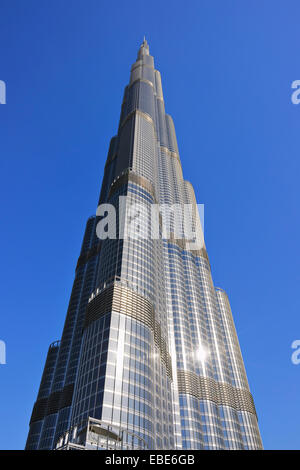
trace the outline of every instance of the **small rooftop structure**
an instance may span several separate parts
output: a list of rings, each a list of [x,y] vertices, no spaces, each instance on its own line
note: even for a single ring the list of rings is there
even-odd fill
[[[147,446],[143,438],[138,435],[120,427],[109,424],[95,418],[89,417],[88,419],[68,429],[58,440],[54,450],[146,450]]]

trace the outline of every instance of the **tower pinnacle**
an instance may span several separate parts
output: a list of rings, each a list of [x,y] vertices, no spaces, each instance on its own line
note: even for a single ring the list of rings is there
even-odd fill
[[[145,55],[149,55],[149,46],[144,34],[144,36],[143,41],[139,49],[138,54],[138,59],[140,59]]]

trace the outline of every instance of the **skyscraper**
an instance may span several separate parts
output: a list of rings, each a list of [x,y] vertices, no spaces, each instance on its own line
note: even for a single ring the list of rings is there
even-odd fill
[[[99,237],[100,212],[88,218],[61,340],[50,345],[38,394],[32,413],[26,449],[116,448],[121,449],[258,449],[262,446],[253,399],[250,393],[243,361],[227,295],[222,289],[213,287],[211,269],[205,246],[192,250],[186,239],[178,237],[175,218],[171,216],[168,237],[164,237],[161,214],[158,226],[159,236],[122,237],[120,227],[135,203],[144,208],[140,232],[146,231],[153,206],[197,206],[192,184],[183,178],[173,120],[165,111],[160,73],[154,68],[154,62],[145,39],[139,49],[137,59],[131,68],[130,81],[125,89],[117,135],[111,139],[98,206],[109,212],[109,203],[115,208],[116,233],[111,237]],[[200,231],[197,214],[192,217],[193,229]]]

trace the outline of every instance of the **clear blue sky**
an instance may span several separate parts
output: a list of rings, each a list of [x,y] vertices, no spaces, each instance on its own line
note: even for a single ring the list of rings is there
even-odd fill
[[[300,367],[291,363],[291,341],[300,338],[299,253],[300,228],[299,217],[299,166],[300,107],[291,103],[291,82],[300,78],[299,45],[299,2],[264,0],[115,1],[85,0],[0,0],[0,79],[7,83],[7,104],[0,107],[1,200],[2,204],[0,296],[0,338],[7,344],[7,365],[0,365],[0,449],[24,448],[32,406],[36,396],[48,345],[61,335],[86,219],[95,212],[110,137],[116,133],[124,87],[128,81],[130,68],[145,33],[157,68],[162,72],[166,109],[174,118],[185,178],[194,184],[198,203],[205,203],[205,236],[215,284],[228,290],[251,389],[255,399],[264,446],[268,449],[299,449],[299,403]]]

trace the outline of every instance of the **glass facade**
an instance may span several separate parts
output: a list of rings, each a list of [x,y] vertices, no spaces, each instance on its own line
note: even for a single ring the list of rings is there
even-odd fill
[[[190,250],[185,242],[174,235],[175,223],[172,219],[168,238],[162,237],[162,225],[159,224],[159,238],[153,239],[147,235],[153,204],[197,205],[192,185],[183,178],[174,125],[171,117],[165,113],[160,73],[154,67],[154,60],[144,39],[131,70],[129,85],[125,89],[117,135],[111,139],[98,204],[109,203],[116,207],[117,237],[99,240],[97,233],[98,216],[88,218],[61,340],[50,346],[38,395],[32,414],[26,449],[80,448],[169,449],[261,449],[262,445],[254,404],[249,388],[243,361],[227,295],[223,290],[214,287],[206,249]],[[118,227],[124,214],[129,212],[132,202],[144,206],[140,231],[145,237],[121,239]],[[126,196],[125,206],[119,211],[121,196]]]

